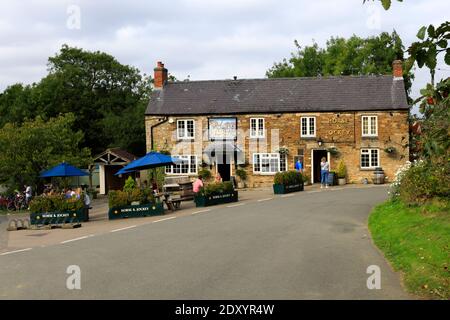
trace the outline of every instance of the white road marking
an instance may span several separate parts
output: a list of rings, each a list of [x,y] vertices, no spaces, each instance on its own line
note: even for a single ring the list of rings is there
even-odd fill
[[[204,209],[206,210],[202,210],[191,213],[191,215],[193,215],[206,212],[211,211],[211,209]]]
[[[313,191],[308,191],[305,193],[317,193],[322,191],[320,190],[317,190]]]
[[[226,207],[231,208],[241,206],[247,204],[245,203],[239,203],[241,204],[229,205]]]
[[[256,200],[259,202],[268,201],[274,199],[272,198],[264,198],[266,199],[262,199]]]
[[[22,249],[13,251],[5,252],[6,253],[1,253],[0,256],[8,255],[16,253],[18,253],[28,251],[33,249],[31,248],[25,248],[27,249]]]
[[[296,194],[286,194],[281,196],[282,198],[294,196]]]
[[[84,236],[68,240],[64,241],[61,242],[61,244],[69,243],[72,242],[85,239],[91,237],[95,236],[93,235],[86,235],[88,236]]]
[[[158,220],[151,222],[154,223],[155,223],[168,220],[174,219],[177,217],[173,216],[175,217],[171,217]]]
[[[109,231],[112,233],[120,231],[126,230],[137,227],[137,225],[134,225],[126,227],[122,228],[116,229]]]

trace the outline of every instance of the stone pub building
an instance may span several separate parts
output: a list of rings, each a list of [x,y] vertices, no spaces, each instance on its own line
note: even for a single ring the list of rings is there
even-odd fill
[[[154,88],[145,114],[147,150],[166,150],[183,161],[179,164],[166,168],[166,175],[181,175],[195,177],[202,168],[210,169],[213,175],[218,171],[224,180],[229,180],[239,167],[247,171],[247,187],[271,186],[275,172],[294,169],[297,158],[303,163],[304,173],[313,184],[320,181],[320,159],[325,156],[330,163],[331,171],[336,170],[340,160],[347,166],[347,182],[361,183],[365,177],[370,183],[375,167],[382,167],[388,179],[392,180],[398,167],[408,160],[409,129],[408,120],[409,109],[402,74],[402,61],[393,61],[393,75],[348,76],[305,78],[246,79],[168,82],[168,71],[160,61],[154,70]]]

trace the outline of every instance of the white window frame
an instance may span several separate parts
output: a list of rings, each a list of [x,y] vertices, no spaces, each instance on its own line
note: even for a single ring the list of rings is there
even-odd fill
[[[376,148],[361,148],[360,153],[360,168],[363,169],[375,169],[376,167],[380,167],[380,150]],[[369,166],[363,166],[362,160],[362,156],[363,154],[367,154],[369,157]],[[373,150],[377,151],[377,164],[373,165],[372,152]]]
[[[378,116],[374,115],[365,115],[361,116],[361,131],[362,137],[377,137],[378,135]],[[367,127],[368,131],[366,134],[364,131],[364,119],[367,119]],[[375,133],[372,132],[372,122],[375,121]]]
[[[307,138],[316,137],[317,125],[316,117],[314,116],[306,116],[300,118],[300,136],[303,137]],[[312,134],[311,135],[310,119],[313,119],[314,121],[314,129]],[[303,119],[306,119],[306,130],[307,134],[303,134]]]
[[[181,119],[177,120],[177,139],[180,140],[194,140],[195,136],[195,120],[193,119]],[[193,136],[189,136],[188,133],[188,122],[192,122],[193,126]],[[179,124],[181,122],[185,123],[184,124],[183,132],[180,131]]]
[[[174,166],[178,166],[176,165],[172,165],[166,166],[165,171],[166,174],[171,175],[196,175],[198,171],[198,165],[197,161],[198,157],[195,155],[172,155],[171,157],[176,159],[180,159],[188,162],[188,172],[180,172],[182,171],[181,166],[179,172],[175,172],[174,174]],[[192,165],[192,157],[194,157],[194,162],[195,164],[193,169]],[[180,166],[183,164],[179,164]]]
[[[280,172],[280,154],[278,153],[254,153],[252,154],[253,166],[253,173],[256,175],[274,175],[278,172]],[[276,170],[272,171],[262,171],[264,169],[263,168],[262,164],[263,160],[268,161],[269,165],[269,170],[270,170],[271,166],[270,165],[271,160],[275,160],[276,158],[277,162]],[[259,163],[254,159],[258,156],[259,156]],[[258,163],[259,167],[257,168],[256,167]],[[287,168],[287,163],[286,164],[286,170]],[[286,156],[286,160],[287,162],[287,157]]]
[[[265,138],[265,119],[263,118],[250,118],[250,138]],[[252,123],[254,120],[256,127],[256,131],[254,132],[252,128]],[[260,128],[260,122],[262,122],[262,131]]]

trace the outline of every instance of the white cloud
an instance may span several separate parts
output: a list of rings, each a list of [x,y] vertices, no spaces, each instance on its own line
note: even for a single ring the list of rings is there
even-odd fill
[[[251,78],[264,77],[266,71],[274,62],[290,56],[290,52],[294,50],[294,38],[304,45],[312,43],[312,38],[322,46],[332,35],[348,37],[354,34],[361,36],[375,35],[383,31],[397,30],[407,47],[414,40],[418,29],[423,25],[438,24],[448,19],[449,5],[447,0],[409,0],[402,3],[394,1],[390,11],[384,11],[378,2],[363,5],[362,1],[348,0],[339,1],[329,0],[304,1],[294,0],[182,0],[160,1],[130,0],[126,2],[119,0],[33,0],[23,1],[3,0],[0,12],[0,90],[15,82],[32,83],[45,75],[47,58],[54,55],[64,43],[88,49],[105,51],[116,57],[120,62],[138,67],[142,72],[151,73],[157,60],[163,60],[170,72],[180,79],[184,79],[189,75],[192,80],[232,78],[235,74],[240,78]],[[71,5],[78,5],[81,11],[81,30],[71,30],[66,27],[67,9]],[[429,78],[426,70],[419,70],[413,88],[415,95]],[[439,71],[437,78],[449,76],[449,71]],[[377,25],[369,23],[377,13]],[[441,62],[440,67],[449,70]]]

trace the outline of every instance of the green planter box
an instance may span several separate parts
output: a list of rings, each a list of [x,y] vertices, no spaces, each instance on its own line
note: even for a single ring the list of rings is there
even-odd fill
[[[122,206],[110,208],[108,214],[110,220],[116,219],[127,218],[131,218],[142,217],[162,215],[164,214],[164,210],[163,203],[157,203],[155,204],[134,205],[126,206]]]
[[[234,192],[229,192],[225,193],[208,195],[208,196],[201,195],[197,195],[194,197],[194,201],[196,205],[196,207],[203,207],[222,204],[233,202],[237,202],[238,200],[238,192],[236,191],[232,191]]]
[[[292,185],[274,184],[273,183],[273,188],[274,194],[284,194],[294,192],[303,191],[304,189],[304,184],[302,183],[298,184]]]
[[[79,223],[88,221],[88,212],[85,208],[75,211],[54,212],[40,213],[30,213],[30,223],[33,225],[54,225],[70,223]]]

